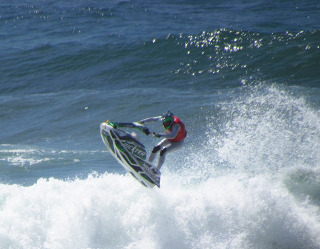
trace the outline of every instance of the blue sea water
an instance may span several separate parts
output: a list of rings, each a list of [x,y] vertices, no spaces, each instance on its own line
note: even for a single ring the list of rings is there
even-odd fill
[[[315,0],[299,1],[205,1],[180,0],[108,1],[17,0],[7,1],[0,0],[0,232],[0,248],[146,248],[150,249],[179,248],[320,248],[320,2]],[[183,120],[189,130],[184,149],[168,155],[162,170],[161,188],[146,189],[130,176],[107,151],[100,137],[99,124],[107,120],[129,122],[161,114],[169,109]],[[139,134],[149,151],[159,140]],[[152,125],[151,129],[161,131],[160,125]]]

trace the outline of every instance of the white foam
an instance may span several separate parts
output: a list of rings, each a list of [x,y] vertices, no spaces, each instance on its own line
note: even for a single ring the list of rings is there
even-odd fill
[[[100,177],[92,176],[85,180],[64,181],[53,179],[46,180],[42,179],[32,186],[24,187],[13,185],[0,185],[0,248],[170,248],[266,248],[275,247],[310,248],[320,246],[320,216],[317,207],[305,202],[298,202],[278,180],[266,175],[251,177],[244,175],[231,175],[209,179],[194,185],[184,185],[179,176],[169,173],[163,176],[162,188],[150,190],[140,185],[129,175],[106,174]]]

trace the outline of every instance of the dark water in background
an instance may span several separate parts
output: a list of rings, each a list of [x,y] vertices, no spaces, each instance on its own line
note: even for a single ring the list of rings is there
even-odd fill
[[[0,188],[0,248],[320,248],[320,173],[319,169],[320,129],[320,72],[320,1],[160,1],[0,1]],[[99,135],[99,124],[107,119],[128,122],[160,114],[170,109],[186,123],[189,136],[184,150],[168,156],[163,168],[161,189],[148,190],[136,183],[106,151]],[[149,148],[159,141],[141,134],[141,138]],[[160,126],[150,127],[160,132]]]

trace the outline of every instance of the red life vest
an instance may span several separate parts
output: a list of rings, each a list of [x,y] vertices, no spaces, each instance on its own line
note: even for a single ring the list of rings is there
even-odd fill
[[[174,123],[172,124],[176,124],[180,126],[180,127],[179,131],[175,138],[171,139],[168,139],[169,141],[173,143],[174,142],[179,142],[183,140],[187,136],[187,132],[185,128],[185,126],[180,119],[176,116],[174,116]],[[168,133],[172,132],[172,125],[167,131],[166,129],[166,133]]]

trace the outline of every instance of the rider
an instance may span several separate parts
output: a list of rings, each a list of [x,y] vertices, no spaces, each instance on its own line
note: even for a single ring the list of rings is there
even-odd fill
[[[149,158],[149,162],[153,162],[156,156],[157,152],[161,151],[160,152],[159,160],[157,165],[156,170],[159,171],[165,161],[165,157],[167,153],[181,148],[185,139],[187,135],[187,130],[186,132],[185,126],[179,118],[172,113],[173,112],[167,111],[169,112],[163,114],[162,116],[147,118],[138,122],[142,124],[157,122],[162,122],[165,132],[164,134],[152,133],[152,135],[158,138],[163,137],[164,139],[158,144],[154,147]]]

